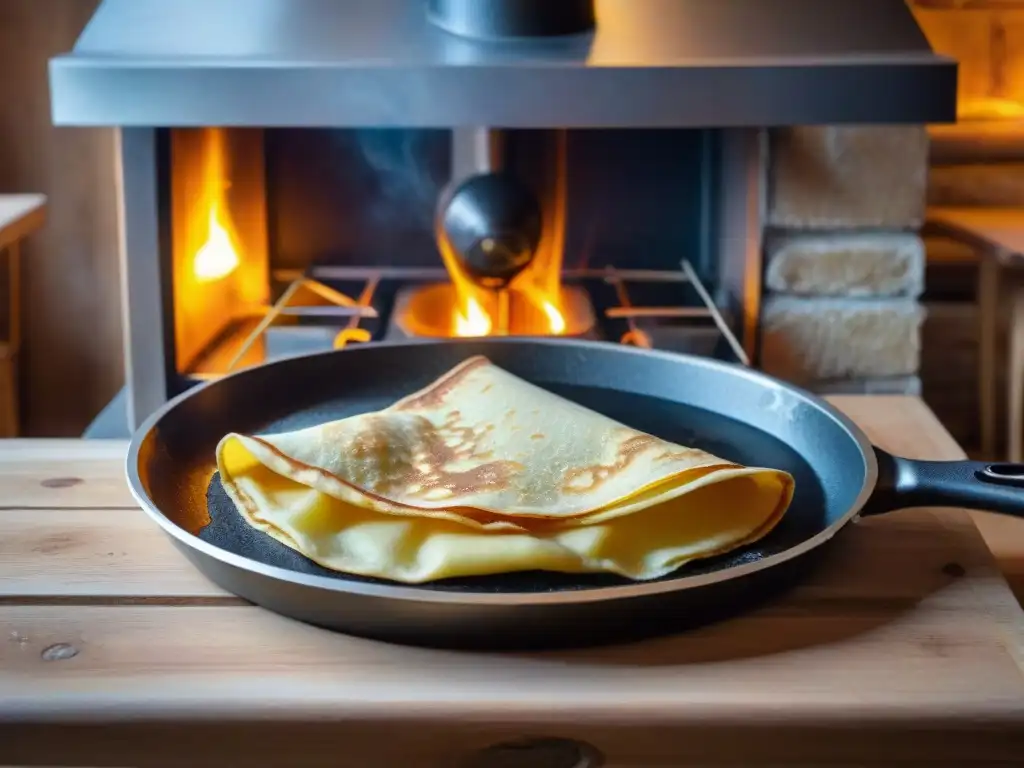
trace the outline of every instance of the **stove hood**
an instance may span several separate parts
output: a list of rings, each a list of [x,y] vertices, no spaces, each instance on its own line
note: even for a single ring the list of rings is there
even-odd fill
[[[903,0],[593,0],[594,29],[565,36],[489,41],[455,34],[428,19],[426,0],[103,0],[72,51],[49,62],[54,123],[83,126],[363,126],[444,127],[482,125],[501,127],[719,127],[809,124],[950,122],[955,119],[956,62],[933,53]]]

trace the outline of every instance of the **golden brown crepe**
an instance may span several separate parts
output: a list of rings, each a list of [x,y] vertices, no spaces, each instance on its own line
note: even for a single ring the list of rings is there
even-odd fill
[[[778,523],[792,499],[793,478],[783,471],[739,466],[699,450],[674,444],[628,427],[516,377],[480,356],[467,360],[424,389],[383,410],[282,434],[255,436],[229,434],[218,444],[217,459],[223,485],[245,521],[330,569],[409,583],[535,569],[568,572],[612,572],[637,580],[660,577],[692,559],[719,554],[763,537]]]

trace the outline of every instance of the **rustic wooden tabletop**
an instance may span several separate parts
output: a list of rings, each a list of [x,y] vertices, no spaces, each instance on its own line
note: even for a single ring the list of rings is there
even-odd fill
[[[968,514],[960,510],[909,510],[852,524],[817,574],[787,596],[749,615],[687,634],[620,647],[541,654],[472,654],[398,647],[334,634],[275,616],[225,593],[200,577],[135,505],[122,479],[124,442],[0,441],[0,765],[245,766],[429,766],[496,765],[569,766],[564,757],[499,763],[471,762],[478,749],[512,739],[554,737],[587,743],[604,754],[606,766],[739,765],[1021,764],[1024,741],[1024,616],[999,568],[1024,596],[1024,522],[978,515],[999,565]],[[899,397],[834,397],[882,448],[914,457],[956,459],[963,454],[919,399]]]

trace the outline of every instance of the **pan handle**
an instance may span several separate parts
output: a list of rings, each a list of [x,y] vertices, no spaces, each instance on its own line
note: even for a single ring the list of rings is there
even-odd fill
[[[879,475],[875,492],[861,514],[865,515],[878,514],[901,508],[930,506],[937,507],[959,507],[996,512],[1024,518],[1024,463],[992,463],[968,461],[923,461],[897,457],[875,447],[879,468]]]

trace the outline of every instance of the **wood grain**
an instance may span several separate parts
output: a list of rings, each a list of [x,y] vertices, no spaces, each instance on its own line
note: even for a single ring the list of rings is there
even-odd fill
[[[129,491],[125,480],[124,461],[127,449],[127,442],[101,440],[85,442],[77,439],[0,440],[0,508],[62,507],[67,508],[137,508],[137,504]]]
[[[172,604],[188,598],[192,603],[239,604],[244,603],[209,582],[194,569],[139,509],[35,509],[4,509],[0,547],[0,603],[103,603],[122,604],[131,601]]]
[[[318,630],[242,603],[201,578],[139,509],[101,504],[121,472],[124,443],[0,441],[0,494],[13,487],[22,503],[0,511],[0,765],[217,765],[362,766],[416,765],[458,768],[473,751],[502,740],[528,736],[555,736],[586,741],[605,753],[609,768],[682,765],[882,765],[941,765],[1018,760],[1024,745],[1024,618],[970,517],[960,510],[909,510],[857,522],[845,531],[812,579],[756,613],[682,635],[620,647],[542,654],[472,654],[397,647]],[[833,399],[884,448],[916,458],[960,458],[963,453],[919,400],[903,397],[838,397]],[[1024,522],[982,517],[1007,566],[1019,576],[1024,565]],[[84,483],[56,489],[19,479],[18,465],[41,479],[66,466],[88,477]]]
[[[974,111],[990,102],[1005,100],[1019,103],[1024,95],[1024,81],[1021,64],[1024,59],[1024,5],[1018,0],[909,0],[916,19],[936,52],[956,59],[959,65],[958,78],[958,99],[960,111]]]
[[[0,100],[0,192],[38,192],[48,195],[47,224],[24,244],[24,351],[22,361],[22,433],[35,436],[77,436],[123,383],[118,266],[118,233],[113,132],[108,129],[55,128],[51,121],[47,59],[70,50],[98,0],[3,0],[0,4],[0,70],[3,74],[3,96]]]

